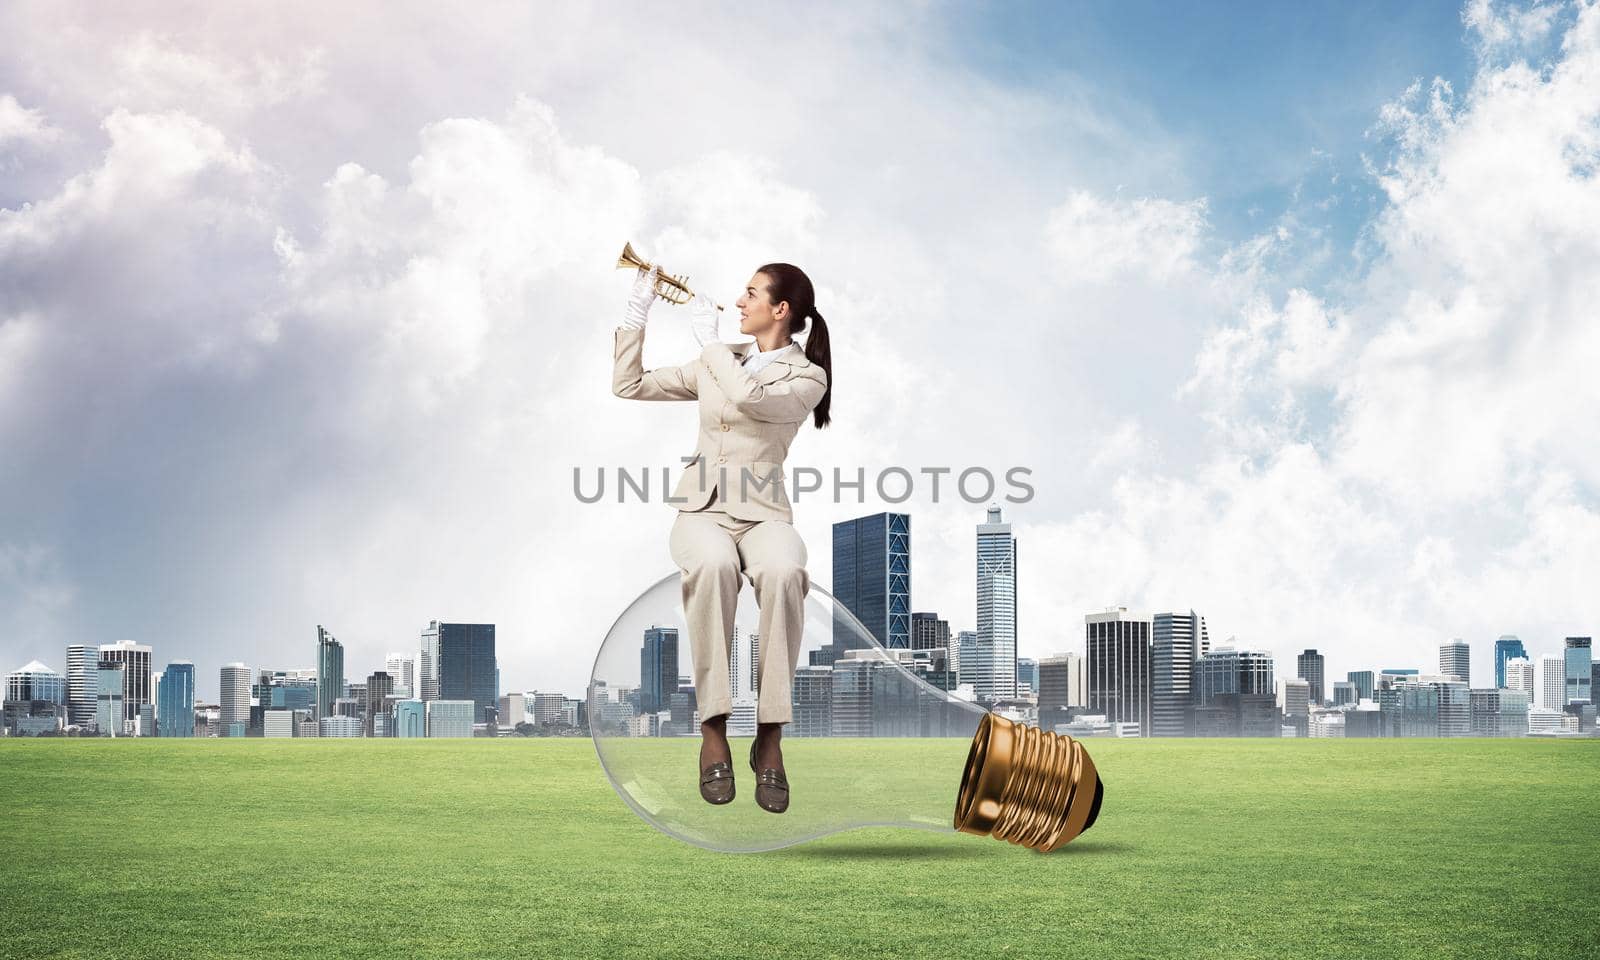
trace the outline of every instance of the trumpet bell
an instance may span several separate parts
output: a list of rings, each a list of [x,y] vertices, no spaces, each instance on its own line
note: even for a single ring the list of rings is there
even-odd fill
[[[650,265],[641,259],[632,249],[631,242],[627,242],[616,264],[617,269],[632,267],[634,268],[648,270]]]

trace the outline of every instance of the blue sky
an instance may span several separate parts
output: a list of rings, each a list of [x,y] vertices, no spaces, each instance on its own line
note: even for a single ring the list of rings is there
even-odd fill
[[[1460,90],[1475,66],[1458,4],[1445,2],[1389,3],[1138,3],[1035,2],[949,6],[945,35],[948,55],[1001,82],[1042,93],[1087,85],[1138,124],[1144,118],[1181,142],[1184,161],[1144,181],[1122,184],[1131,193],[1209,197],[1211,222],[1219,239],[1237,242],[1297,205],[1294,189],[1301,185],[1301,202],[1307,205],[1334,195],[1340,201],[1322,214],[1337,246],[1347,251],[1360,227],[1378,208],[1377,190],[1363,171],[1360,154],[1381,156],[1381,142],[1367,136],[1380,105],[1399,96],[1414,81],[1442,77]]]
[[[1191,152],[1189,166],[1171,171],[1171,182],[1130,184],[1132,188],[1164,193],[1196,187],[1217,199],[1218,207],[1241,210],[1275,196],[1281,206],[1314,150],[1349,159],[1370,144],[1362,138],[1378,107],[1417,80],[1440,76],[1459,87],[1474,67],[1457,3],[1237,3],[1219,4],[1030,2],[950,8],[949,51],[985,74],[1019,86],[1045,90],[1081,79],[1151,115],[1168,131],[1184,138]]]

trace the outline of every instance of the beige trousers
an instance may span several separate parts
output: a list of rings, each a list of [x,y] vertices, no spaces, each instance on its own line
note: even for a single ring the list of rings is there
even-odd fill
[[[678,512],[669,539],[672,557],[680,568],[684,608],[687,620],[698,709],[702,721],[732,712],[729,667],[741,572],[752,582],[759,608],[758,631],[760,639],[757,710],[757,723],[787,723],[792,720],[791,693],[794,666],[802,647],[805,596],[809,593],[806,546],[790,522],[779,520],[746,520],[732,517],[714,503],[704,510]]]

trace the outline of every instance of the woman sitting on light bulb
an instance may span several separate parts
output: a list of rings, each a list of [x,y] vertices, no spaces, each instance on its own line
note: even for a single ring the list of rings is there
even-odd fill
[[[805,598],[810,589],[805,545],[795,529],[784,480],[784,463],[792,440],[808,416],[819,429],[830,423],[831,361],[827,326],[815,308],[813,283],[801,269],[788,263],[768,263],[757,269],[738,301],[741,333],[755,337],[755,344],[726,344],[718,338],[716,304],[702,293],[690,300],[693,331],[703,350],[699,358],[681,366],[642,370],[644,328],[656,291],[658,267],[639,270],[623,321],[615,333],[614,394],[640,400],[698,400],[699,436],[696,452],[668,501],[679,510],[669,537],[670,553],[680,569],[702,736],[699,763],[700,794],[710,804],[730,803],[735,786],[725,725],[732,708],[729,667],[741,573],[751,581],[759,606],[760,661],[756,735],[750,755],[758,806],[777,814],[786,811],[790,798],[780,745],[782,725],[791,721],[792,674],[801,648]],[[790,338],[805,331],[804,349]]]

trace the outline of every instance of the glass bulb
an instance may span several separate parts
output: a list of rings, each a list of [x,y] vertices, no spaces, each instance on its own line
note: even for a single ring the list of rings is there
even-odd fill
[[[666,834],[702,847],[732,852],[769,850],[857,827],[887,825],[988,835],[1043,851],[1055,849],[1090,828],[1098,814],[1104,789],[1087,751],[1078,740],[1004,718],[957,692],[949,650],[886,650],[848,608],[814,583],[805,600],[803,639],[791,687],[792,719],[784,728],[780,746],[791,798],[786,812],[774,814],[757,806],[749,753],[757,722],[758,605],[748,579],[741,585],[729,674],[734,706],[727,725],[737,792],[733,803],[712,805],[699,796],[700,727],[692,686],[694,673],[679,573],[674,572],[650,587],[618,617],[596,655],[586,708],[597,755],[614,789],[639,816]]]

